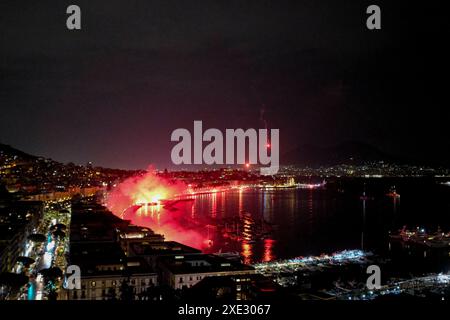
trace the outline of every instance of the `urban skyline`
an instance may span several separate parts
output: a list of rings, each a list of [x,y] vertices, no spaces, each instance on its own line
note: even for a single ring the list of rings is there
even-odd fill
[[[445,44],[450,28],[442,0],[417,6],[405,1],[370,1],[294,0],[268,1],[216,0],[185,2],[173,0],[137,1],[42,1],[28,4],[19,0],[0,2],[0,156],[0,304],[39,314],[35,301],[48,301],[42,306],[72,306],[107,303],[112,311],[126,305],[147,306],[145,315],[164,305],[164,315],[209,317],[243,315],[276,317],[282,308],[296,314],[311,301],[316,313],[338,304],[360,317],[354,306],[388,303],[398,306],[406,300],[408,311],[421,302],[443,304],[450,301],[450,142],[448,138],[447,75],[450,71],[449,50]],[[121,309],[129,317],[138,308]],[[69,308],[60,314],[52,308],[52,314],[64,317]]]

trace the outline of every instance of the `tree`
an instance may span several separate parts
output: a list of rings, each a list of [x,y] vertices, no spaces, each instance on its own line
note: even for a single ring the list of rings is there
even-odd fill
[[[117,296],[115,288],[109,288],[106,296],[107,300],[117,300]]]
[[[8,297],[8,295],[13,294],[19,291],[21,287],[27,284],[29,280],[29,278],[23,274],[19,274],[8,272],[3,272],[5,273],[0,273],[0,293],[1,291],[0,300],[1,300]]]
[[[155,301],[153,300],[158,300],[160,295],[159,290],[159,288],[154,286],[155,285],[150,285],[152,286],[147,287],[145,291],[142,294],[142,298],[146,300]]]
[[[124,301],[132,301],[134,297],[134,292],[133,294],[134,287],[129,284],[129,279],[125,280],[125,279],[121,281],[121,284],[119,289],[120,291],[120,299]]]
[[[36,242],[41,243],[46,241],[47,239],[47,237],[45,235],[41,234],[32,234],[28,236],[28,239],[34,242]]]
[[[23,266],[28,268],[29,266],[35,262],[35,260],[29,257],[24,256],[20,256],[17,258],[17,262],[21,263]]]
[[[57,289],[53,282],[51,280],[46,286],[46,290],[48,294],[47,293],[48,300],[53,301],[57,300],[58,294]]]
[[[59,229],[58,229],[53,232],[54,237],[60,240],[64,239],[66,237],[66,233],[63,231]]]

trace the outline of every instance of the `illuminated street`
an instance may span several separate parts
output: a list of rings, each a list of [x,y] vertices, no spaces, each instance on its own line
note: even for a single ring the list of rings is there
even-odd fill
[[[52,228],[58,224],[64,225],[67,233],[70,222],[70,203],[66,202],[50,202],[45,204],[44,211],[44,218],[36,232],[38,234],[45,234],[47,239],[43,242],[28,241],[25,250],[25,256],[33,259],[36,261],[26,270],[26,274],[30,277],[30,281],[26,288],[23,288],[22,293],[18,298],[20,300],[43,300],[47,299],[47,292],[45,286],[45,280],[40,271],[54,267],[65,270],[66,266],[66,262],[65,255],[68,249],[68,233],[63,238],[56,238],[53,234]],[[24,267],[20,264],[17,264],[16,272],[20,273]],[[62,280],[57,283],[56,291],[60,289],[62,285]]]

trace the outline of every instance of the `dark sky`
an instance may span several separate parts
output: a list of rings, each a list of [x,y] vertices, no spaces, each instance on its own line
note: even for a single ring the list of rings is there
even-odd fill
[[[181,127],[191,129],[195,120],[203,120],[204,127],[231,128],[260,127],[259,114],[263,106],[270,127],[280,129],[282,153],[302,144],[331,145],[350,140],[357,140],[372,144],[389,153],[450,164],[450,143],[448,138],[449,106],[448,101],[449,87],[449,20],[440,1],[431,1],[415,5],[409,1],[205,1],[113,1],[0,1],[0,141],[30,153],[49,157],[65,162],[85,163],[91,161],[98,165],[125,168],[143,168],[152,163],[162,167],[170,165],[171,131]],[[66,30],[66,7],[74,2],[82,8],[82,31]],[[373,3],[380,5],[382,12],[382,30],[371,31],[366,28],[366,7]]]

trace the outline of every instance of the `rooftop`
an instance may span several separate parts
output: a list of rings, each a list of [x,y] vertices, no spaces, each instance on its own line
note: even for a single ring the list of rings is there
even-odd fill
[[[82,275],[99,276],[105,275],[112,276],[116,275],[121,276],[132,274],[154,273],[153,269],[148,264],[144,259],[137,257],[130,258],[126,257],[122,249],[118,243],[96,243],[94,246],[89,244],[77,243],[75,244],[71,244],[70,253],[70,262],[80,267],[82,271]]]
[[[180,255],[161,257],[161,264],[173,274],[207,273],[214,272],[250,271],[256,270],[250,266],[218,256],[209,254],[201,254],[197,255]]]
[[[162,241],[160,242],[148,242],[136,243],[131,245],[131,249],[134,254],[139,256],[142,255],[156,255],[160,256],[169,255],[179,255],[200,254],[201,250],[173,241]]]

